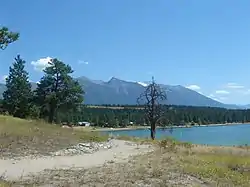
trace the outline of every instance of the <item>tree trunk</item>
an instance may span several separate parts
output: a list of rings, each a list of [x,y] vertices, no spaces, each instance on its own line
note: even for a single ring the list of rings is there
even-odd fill
[[[49,114],[49,120],[48,118],[49,123],[53,123],[54,119],[55,111],[55,107],[51,106],[50,110],[48,111],[50,111]]]
[[[155,138],[155,126],[153,125],[151,125],[151,139],[154,140]]]

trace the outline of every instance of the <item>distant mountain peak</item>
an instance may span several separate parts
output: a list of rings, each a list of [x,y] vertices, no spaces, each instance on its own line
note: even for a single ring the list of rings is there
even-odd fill
[[[116,77],[112,77],[107,81],[97,80],[93,80],[83,76],[76,78],[84,89],[85,93],[84,98],[86,104],[100,105],[103,104],[118,104],[123,105],[128,104],[132,105],[137,104],[136,101],[139,95],[145,91],[145,87],[151,83],[150,81],[136,81],[122,80]],[[201,106],[218,107],[234,109],[237,108],[250,108],[250,106],[240,106],[224,104],[216,101],[201,94],[192,90],[188,89],[183,86],[179,85],[171,85],[159,84],[161,88],[167,92],[167,101],[164,102],[164,104],[176,105],[193,106]],[[0,100],[2,97],[2,95],[6,88],[5,84],[0,84]],[[36,83],[32,83],[32,89],[36,89]]]
[[[115,81],[119,81],[121,80],[115,77],[111,77],[108,81],[109,82]]]
[[[113,77],[106,83],[132,83],[128,81],[127,81],[114,77]]]

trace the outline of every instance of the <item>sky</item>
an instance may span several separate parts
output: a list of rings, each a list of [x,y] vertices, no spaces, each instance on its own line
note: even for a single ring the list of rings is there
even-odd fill
[[[29,73],[31,81],[38,81],[43,74],[42,70],[51,58],[56,58],[70,65],[75,71],[73,77],[85,76],[92,79],[106,81],[113,76],[124,80],[139,81],[149,81],[153,75],[158,83],[173,85],[182,85],[224,103],[245,104],[250,104],[250,0],[212,0],[208,1],[192,0],[160,0],[156,1],[150,0],[73,0],[69,1],[49,0],[42,0],[38,1],[30,0],[23,1],[10,0],[1,2],[0,26],[6,26],[11,30],[20,32],[20,39],[5,50],[0,52],[0,61],[1,65],[0,74],[2,83],[14,59],[19,53],[26,62],[26,68]]]

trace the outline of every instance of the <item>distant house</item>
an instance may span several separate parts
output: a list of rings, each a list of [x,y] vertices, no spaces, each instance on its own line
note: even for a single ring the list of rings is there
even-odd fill
[[[77,125],[80,126],[90,126],[90,123],[88,122],[78,122]]]

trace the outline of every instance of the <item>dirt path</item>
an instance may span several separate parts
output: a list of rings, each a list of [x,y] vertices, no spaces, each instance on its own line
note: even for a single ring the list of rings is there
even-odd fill
[[[112,162],[112,161],[120,163],[127,161],[128,157],[148,152],[152,149],[147,145],[140,145],[138,146],[134,144],[129,144],[128,142],[120,140],[112,140],[115,146],[110,149],[106,150],[101,150],[96,152],[92,154],[79,155],[75,156],[63,156],[43,157],[34,159],[28,158],[17,160],[0,160],[0,176],[2,176],[8,180],[17,180],[24,177],[31,175],[35,175],[42,171],[46,169],[58,169],[81,168],[89,168],[101,166],[107,162]]]

